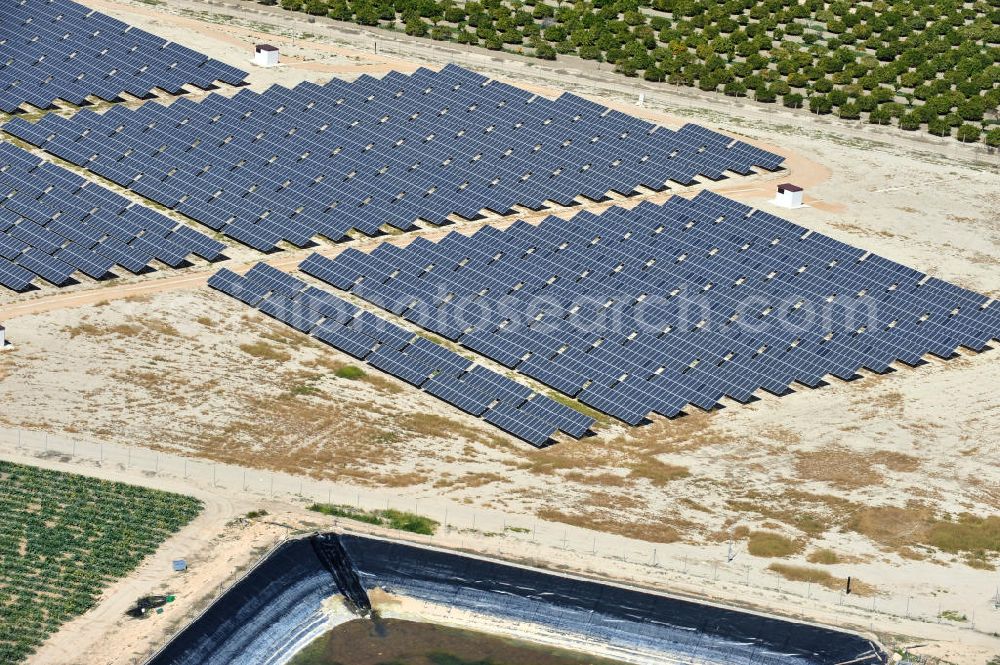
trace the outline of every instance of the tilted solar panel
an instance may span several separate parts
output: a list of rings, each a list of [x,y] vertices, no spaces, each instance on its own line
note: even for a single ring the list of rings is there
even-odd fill
[[[0,196],[0,263],[6,266],[7,277],[0,284],[21,291],[30,287],[31,280],[25,281],[25,269],[56,285],[65,284],[76,271],[98,280],[111,275],[116,264],[136,274],[148,269],[154,258],[172,266],[182,266],[191,253],[209,260],[219,259],[226,245],[155,211],[136,204],[108,189],[93,183],[53,163],[45,162],[28,152],[7,142],[0,142],[0,191],[12,192],[13,196]]]
[[[31,247],[15,259],[16,264],[31,271],[56,286],[61,286],[68,282],[74,271],[73,266],[52,256],[37,248]]]
[[[104,114],[82,111],[70,119],[44,117],[36,124],[15,118],[3,130],[85,167],[258,250],[271,251],[283,240],[302,247],[319,235],[338,241],[354,229],[373,235],[388,227],[410,231],[418,220],[440,225],[455,216],[476,220],[485,209],[508,215],[517,205],[540,210],[554,201],[567,206],[581,196],[602,200],[611,190],[629,195],[640,185],[660,191],[672,181],[687,184],[700,175],[719,178],[729,171],[748,173],[752,167],[779,168],[782,158],[692,124],[670,131],[566,94],[553,101],[451,66],[435,73],[423,68],[410,76],[362,77],[352,83],[302,84],[291,89],[275,86],[261,93],[244,90],[232,98],[212,94],[200,102],[181,100],[167,107],[155,104]]]
[[[248,76],[245,72],[157,37],[69,0],[0,0],[0,111],[13,113],[25,102],[40,108],[50,108],[58,98],[77,105],[87,104],[90,96],[114,102],[123,91],[142,98],[158,87],[176,95],[186,83],[210,89],[216,80],[239,85]]]
[[[389,322],[266,264],[259,263],[242,276],[223,268],[208,279],[209,286],[249,304],[253,304],[264,313],[428,392],[536,446],[546,445],[558,429],[578,438],[586,433],[594,422],[592,418],[557,402],[487,368],[473,363],[453,351]]]
[[[17,291],[22,291],[28,288],[33,280],[36,278],[36,274],[18,265],[4,261],[0,261],[0,284],[10,289]]]
[[[808,230],[783,219],[707,191],[690,200],[675,196],[661,206],[645,203],[629,210],[614,207],[599,215],[584,211],[567,221],[552,217],[537,225],[517,222],[503,231],[483,229],[469,236],[450,234],[436,243],[420,239],[403,248],[385,245],[369,254],[349,249],[332,259],[313,254],[300,266],[304,272],[398,314],[428,330],[449,335],[459,343],[629,424],[640,424],[651,412],[674,417],[690,404],[710,410],[725,396],[745,402],[760,388],[782,395],[793,382],[817,387],[828,374],[849,379],[862,367],[882,373],[897,359],[915,365],[926,352],[949,357],[959,345],[978,350],[1000,335],[1000,305],[983,296]]]

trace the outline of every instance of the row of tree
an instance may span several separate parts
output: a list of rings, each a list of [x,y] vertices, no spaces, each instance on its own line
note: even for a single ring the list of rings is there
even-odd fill
[[[612,64],[618,73],[770,102],[780,99],[790,107],[805,106],[818,113],[834,113],[846,119],[863,119],[884,124],[896,119],[903,129],[923,129],[939,136],[954,134],[961,140],[993,139],[1000,97],[1000,9],[980,0],[971,6],[951,0],[875,0],[868,5],[814,0],[728,0],[722,3],[703,0],[578,0],[572,4],[554,0],[471,0],[460,5],[453,0],[279,0],[284,8],[356,23],[404,30],[409,35],[522,53],[551,61],[562,54]],[[257,0],[265,4],[277,4],[278,0]]]
[[[201,512],[200,500],[145,488],[0,461],[0,477],[3,481],[0,497],[0,562],[0,664],[22,663],[57,627],[93,606],[107,584],[127,574],[168,537]]]

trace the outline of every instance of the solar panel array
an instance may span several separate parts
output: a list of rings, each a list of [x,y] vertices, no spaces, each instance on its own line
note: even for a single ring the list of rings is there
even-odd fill
[[[219,270],[209,281],[209,285],[291,326],[405,381],[536,446],[545,446],[558,429],[577,438],[586,434],[594,420],[577,411],[426,339],[357,307],[342,299],[268,265],[259,262],[243,276],[226,269]]]
[[[26,290],[37,276],[55,285],[63,285],[78,271],[96,279],[107,276],[116,264],[134,273],[146,270],[154,259],[173,267],[182,266],[191,253],[212,261],[220,257],[224,244],[144,206],[136,204],[57,165],[47,162],[9,143],[0,142],[0,285],[19,291]]]
[[[186,83],[209,89],[216,80],[237,85],[245,80],[247,73],[177,44],[172,43],[69,0],[0,0],[0,110],[11,114],[24,102],[40,108],[49,108],[58,98],[77,105],[86,104],[88,95],[112,102],[123,92],[145,98],[155,87],[177,95]]]
[[[385,225],[408,231],[418,218],[440,225],[453,214],[476,219],[484,209],[508,214],[516,204],[539,210],[551,202],[569,205],[580,195],[602,201],[611,190],[630,195],[638,185],[661,191],[670,180],[688,184],[699,174],[718,180],[726,170],[748,175],[754,166],[777,170],[784,158],[692,124],[673,132],[567,93],[552,101],[449,64],[440,73],[421,68],[410,76],[394,72],[378,80],[366,75],[353,82],[303,83],[290,90],[277,85],[260,94],[246,89],[231,98],[215,94],[199,102],[182,99],[170,105],[147,104],[135,109],[116,107],[102,114],[84,110],[69,119],[50,114],[34,124],[15,118],[3,130],[182,213],[258,250],[271,251],[283,240],[304,248],[317,235],[340,241],[353,228],[374,236]]]
[[[817,387],[826,374],[849,379],[862,367],[882,373],[897,359],[915,365],[926,352],[949,358],[959,345],[979,350],[1000,334],[1000,303],[707,191],[690,200],[675,195],[662,207],[644,202],[632,210],[613,208],[600,215],[582,211],[569,222],[551,218],[536,226],[519,221],[504,231],[486,227],[467,237],[454,231],[436,244],[419,237],[403,248],[385,242],[368,255],[350,247],[333,259],[312,254],[299,269],[354,294],[632,425],[641,422],[651,412],[674,417],[688,404],[710,409],[726,396],[745,402],[760,388],[782,395],[794,381]]]

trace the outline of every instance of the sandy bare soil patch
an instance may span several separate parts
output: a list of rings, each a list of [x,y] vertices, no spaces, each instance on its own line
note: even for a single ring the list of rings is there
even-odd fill
[[[630,430],[604,417],[596,427],[597,435],[536,451],[486,424],[204,287],[22,317],[11,321],[11,335],[18,345],[4,354],[0,396],[9,407],[0,417],[6,426],[48,429],[320,478],[340,478],[367,485],[406,487],[659,542],[710,542],[738,526],[772,523],[794,538],[824,539],[845,553],[868,552],[926,545],[920,538],[884,540],[851,521],[866,507],[911,504],[933,515],[969,513],[984,516],[1000,510],[1000,500],[991,475],[1000,461],[994,422],[999,408],[985,386],[1000,381],[1000,367],[990,351],[821,387],[706,412],[691,408],[687,415]]]
[[[847,382],[831,379],[830,385],[707,412],[691,409],[687,415],[631,430],[602,418],[596,436],[537,451],[491,427],[201,286],[214,267],[197,264],[186,271],[121,280],[125,286],[82,284],[64,293],[48,287],[22,296],[0,292],[0,315],[15,346],[0,354],[0,424],[178,452],[183,455],[354,483],[361,487],[390,487],[401,494],[466,503],[658,543],[660,557],[725,560],[727,548],[764,566],[772,560],[747,551],[756,533],[772,533],[795,546],[775,560],[788,584],[826,584],[825,570],[838,582],[853,574],[871,586],[875,598],[914,598],[948,607],[977,607],[975,640],[1000,627],[1000,616],[991,607],[998,558],[989,548],[996,525],[985,518],[1000,513],[999,353],[997,349]],[[268,85],[442,65],[450,60],[548,94],[564,88],[670,126],[695,120],[789,155],[787,180],[806,186],[808,207],[788,212],[770,206],[775,181],[723,181],[712,188],[808,227],[991,296],[1000,296],[1000,194],[996,159],[951,143],[916,142],[866,127],[656,89],[636,108],[636,85],[578,71],[468,54],[394,36],[377,56],[359,34],[319,25],[307,30],[299,16],[218,21],[219,6],[177,0],[165,7],[94,0],[90,5],[246,69],[252,42],[277,40],[287,56],[285,68],[250,71],[255,90]],[[235,248],[226,264],[238,269],[255,255]],[[290,252],[267,259],[291,270],[301,257]]]

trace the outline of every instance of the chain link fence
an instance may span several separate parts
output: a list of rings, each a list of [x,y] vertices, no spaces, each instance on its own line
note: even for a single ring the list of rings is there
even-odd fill
[[[713,598],[740,597],[759,604],[776,601],[799,608],[801,618],[827,616],[843,625],[864,626],[875,632],[875,623],[887,618],[945,624],[986,633],[1000,632],[1000,594],[985,589],[981,604],[966,606],[940,598],[887,593],[866,597],[846,593],[846,585],[837,591],[820,584],[790,581],[767,568],[767,561],[747,560],[749,554],[721,552],[717,559],[669,554],[664,546],[519,515],[461,505],[438,497],[405,496],[387,491],[202,460],[130,446],[86,441],[34,431],[0,429],[0,449],[12,449],[23,455],[116,468],[166,479],[182,480],[189,485],[255,498],[338,504],[366,511],[388,509],[412,512],[436,521],[441,525],[432,537],[399,532],[398,536],[428,544],[461,549],[502,558],[551,563],[572,555],[592,571],[615,571],[609,577],[653,584]],[[347,528],[350,520],[339,520]]]

